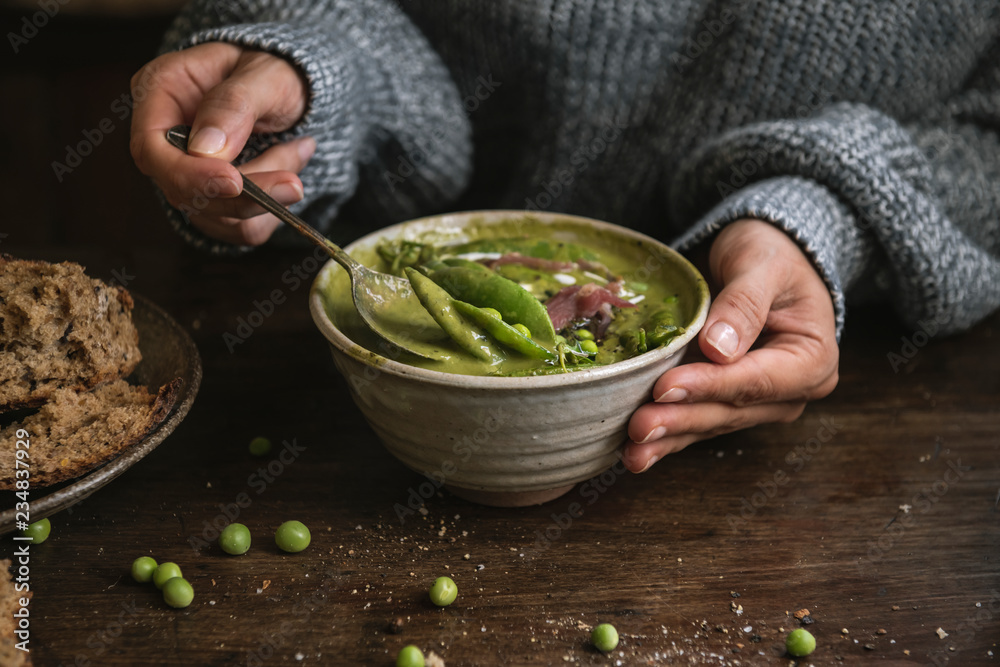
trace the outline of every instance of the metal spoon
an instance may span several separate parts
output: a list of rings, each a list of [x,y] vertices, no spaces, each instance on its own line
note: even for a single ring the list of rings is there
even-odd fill
[[[389,344],[411,354],[430,359],[443,359],[449,356],[440,346],[440,341],[448,339],[446,334],[420,304],[407,279],[372,270],[357,261],[323,235],[270,196],[245,175],[241,174],[243,181],[243,193],[315,244],[321,247],[348,272],[351,280],[353,301],[361,318],[372,331]],[[173,145],[186,152],[190,130],[188,126],[178,125],[167,131],[166,138]],[[380,350],[384,355],[393,356],[395,349]]]

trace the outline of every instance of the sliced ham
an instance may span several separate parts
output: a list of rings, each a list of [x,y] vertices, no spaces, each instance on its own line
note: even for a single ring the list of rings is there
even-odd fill
[[[636,306],[613,293],[620,289],[620,283],[608,283],[613,290],[599,286],[595,283],[588,283],[582,286],[576,285],[565,287],[552,297],[545,304],[554,329],[558,332],[564,329],[572,322],[576,320],[597,318],[598,336],[603,334],[612,318],[612,307],[624,308]]]
[[[576,266],[571,262],[564,262],[523,255],[517,252],[514,252],[505,254],[498,258],[484,262],[487,267],[494,270],[498,267],[509,264],[519,264],[534,269],[555,272],[571,270]]]

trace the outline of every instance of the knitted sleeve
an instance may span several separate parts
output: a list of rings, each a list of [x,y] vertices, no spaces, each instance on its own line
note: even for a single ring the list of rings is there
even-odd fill
[[[181,49],[209,41],[223,41],[276,54],[289,60],[303,72],[311,89],[308,108],[300,122],[284,134],[252,138],[237,162],[245,162],[275,143],[307,134],[317,140],[317,152],[300,175],[306,198],[292,208],[326,233],[339,208],[367,180],[378,181],[379,198],[368,198],[369,214],[381,221],[406,218],[420,210],[439,208],[462,192],[471,171],[471,142],[468,124],[457,90],[443,64],[419,31],[392,1],[384,0],[323,0],[315,2],[288,0],[195,0],[180,14],[165,38],[164,50]],[[217,242],[200,233],[182,212],[167,208],[172,223],[189,242],[216,252],[238,252],[246,249]]]
[[[671,184],[671,203],[677,215],[693,224],[676,244],[683,250],[712,238],[724,225],[742,218],[759,218],[777,225],[798,241],[830,288],[836,310],[838,337],[844,323],[845,294],[878,293],[890,300],[907,325],[937,336],[966,329],[1000,306],[1000,50],[994,46],[963,90],[937,109],[928,110],[919,121],[904,124],[862,104],[832,104],[805,118],[761,122],[732,130],[701,145]],[[705,200],[719,202],[706,212]]]

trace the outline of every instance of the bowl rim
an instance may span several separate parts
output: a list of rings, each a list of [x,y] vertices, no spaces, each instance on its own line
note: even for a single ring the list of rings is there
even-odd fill
[[[487,224],[514,217],[534,217],[544,224],[563,220],[613,232],[653,246],[692,279],[698,294],[698,307],[691,325],[683,335],[672,340],[668,345],[623,361],[563,374],[512,377],[467,375],[427,369],[397,361],[361,346],[338,329],[329,318],[319,288],[320,283],[326,281],[327,272],[342,268],[331,258],[321,268],[310,286],[309,305],[314,323],[330,344],[347,356],[364,365],[383,372],[441,386],[456,386],[468,389],[515,390],[541,389],[558,386],[562,387],[612,379],[642,367],[655,366],[681,350],[698,335],[706,320],[710,303],[710,293],[707,282],[690,261],[667,244],[647,235],[623,226],[583,216],[553,212],[511,209],[483,209],[435,214],[409,220],[375,230],[351,242],[343,248],[349,252],[353,246],[380,237],[393,237],[414,226],[434,221],[454,221],[464,223],[480,217]]]

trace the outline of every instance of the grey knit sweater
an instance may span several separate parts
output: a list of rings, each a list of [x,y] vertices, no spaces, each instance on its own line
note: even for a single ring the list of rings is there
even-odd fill
[[[323,0],[196,0],[181,14],[165,40],[167,50],[219,39],[273,52],[298,64],[311,84],[308,114],[286,136],[309,134],[319,142],[316,154],[302,174],[306,196],[299,209],[327,232],[338,215],[369,219],[374,226],[443,210],[478,208],[529,208],[580,214],[630,226],[689,250],[737,218],[758,217],[783,228],[804,247],[831,290],[841,331],[846,295],[887,297],[909,325],[946,334],[969,327],[1000,306],[1000,5],[991,0]],[[185,238],[219,252],[227,248],[201,235],[179,212],[170,213]]]

